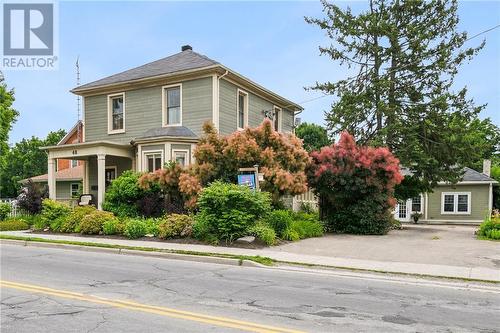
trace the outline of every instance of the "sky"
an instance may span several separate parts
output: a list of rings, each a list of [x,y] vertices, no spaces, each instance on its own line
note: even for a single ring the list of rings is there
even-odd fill
[[[302,121],[324,124],[324,111],[329,109],[334,98],[316,92],[303,89],[317,82],[332,81],[347,77],[347,70],[324,56],[319,56],[318,45],[329,45],[329,41],[320,29],[305,23],[304,16],[322,17],[322,7],[319,1],[239,2],[85,2],[65,1],[59,3],[59,69],[51,71],[4,71],[7,86],[15,88],[15,108],[21,113],[10,135],[10,144],[32,136],[45,137],[48,132],[63,129],[69,130],[77,120],[77,97],[68,91],[76,86],[75,61],[79,57],[82,84],[179,52],[182,45],[189,44],[194,50],[219,62],[273,91],[303,106],[305,110],[300,116]],[[468,42],[466,46],[475,46],[486,38],[486,46],[472,61],[462,67],[456,81],[456,89],[466,86],[477,104],[488,104],[480,118],[489,117],[500,126],[500,27]],[[468,32],[470,36],[500,24],[500,1],[461,1],[459,5],[460,29]],[[341,1],[341,6],[351,6],[355,12],[367,6],[365,1]]]

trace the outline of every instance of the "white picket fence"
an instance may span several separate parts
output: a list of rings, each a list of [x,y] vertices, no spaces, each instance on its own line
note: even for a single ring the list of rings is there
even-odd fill
[[[294,211],[299,211],[301,207],[302,204],[306,204],[311,206],[315,209],[317,210],[318,208],[318,199],[311,190],[308,190],[307,192],[300,195],[293,196],[293,200],[292,207]]]
[[[30,214],[23,209],[19,207],[17,203],[17,199],[13,198],[0,198],[0,203],[6,203],[10,205],[11,207],[11,211],[9,215],[9,217],[14,217],[28,215]]]

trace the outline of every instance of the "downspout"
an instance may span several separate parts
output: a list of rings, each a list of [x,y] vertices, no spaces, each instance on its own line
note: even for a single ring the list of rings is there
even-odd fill
[[[226,69],[225,73],[220,76],[217,77],[217,97],[216,95],[217,101],[217,108],[216,112],[217,116],[215,127],[216,127],[217,131],[219,131],[220,115],[220,79],[221,79],[227,75],[228,75],[229,71],[227,70]]]

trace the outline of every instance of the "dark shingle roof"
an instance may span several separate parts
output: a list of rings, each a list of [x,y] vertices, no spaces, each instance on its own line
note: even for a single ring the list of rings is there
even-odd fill
[[[117,74],[112,75],[90,83],[79,86],[75,90],[83,89],[118,83],[133,80],[162,75],[193,69],[206,67],[218,64],[219,63],[205,56],[191,50],[187,50],[152,62]]]
[[[176,137],[193,138],[197,138],[196,134],[188,128],[184,126],[172,126],[170,127],[163,127],[153,128],[146,131],[143,136],[135,138],[138,139],[142,139],[160,137]]]
[[[480,181],[489,182],[495,182],[495,180],[488,176],[482,173],[470,168],[466,167],[465,166],[463,170],[464,172],[463,176],[461,180],[461,181],[466,182],[474,181],[475,182],[482,182]],[[401,167],[401,172],[403,176],[410,176],[414,173],[411,170],[405,167]]]
[[[462,180],[463,181],[484,181],[488,182],[493,181],[495,180],[491,178],[484,174],[470,168],[466,167],[464,169],[464,174]]]

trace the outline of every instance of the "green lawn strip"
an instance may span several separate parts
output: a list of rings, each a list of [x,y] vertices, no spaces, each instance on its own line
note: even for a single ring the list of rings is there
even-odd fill
[[[63,240],[57,240],[34,237],[29,237],[6,235],[0,235],[0,239],[15,240],[34,242],[63,244],[103,248],[131,250],[153,252],[158,252],[199,256],[225,258],[239,260],[240,266],[244,259],[268,266],[272,266],[276,260],[266,257],[227,254],[219,253],[203,252],[183,250],[162,249],[150,247],[135,246],[101,243],[87,242]]]
[[[479,240],[483,240],[496,242],[500,242],[500,239],[496,239],[490,238],[483,236],[477,236],[478,241]]]

